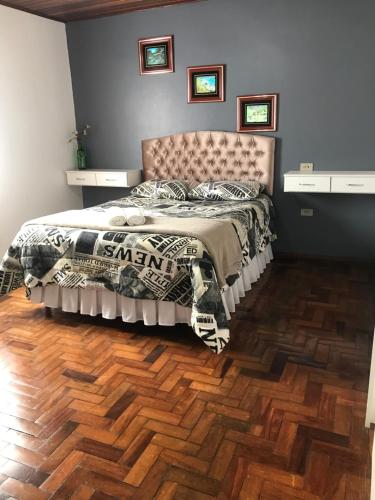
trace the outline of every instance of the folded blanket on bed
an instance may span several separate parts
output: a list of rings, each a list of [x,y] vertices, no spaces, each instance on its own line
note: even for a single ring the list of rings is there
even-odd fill
[[[147,216],[145,222],[142,226],[125,226],[122,230],[128,233],[147,233],[169,235],[189,236],[200,240],[204,245],[213,261],[219,286],[224,287],[229,276],[237,276],[241,268],[242,254],[242,248],[234,225],[230,219],[207,219],[191,217],[187,219],[175,217],[151,217]],[[107,211],[107,221],[95,210],[73,210],[58,213],[28,221],[24,226],[31,225],[47,225],[74,228],[83,228],[104,231],[118,231],[120,227],[110,225]]]

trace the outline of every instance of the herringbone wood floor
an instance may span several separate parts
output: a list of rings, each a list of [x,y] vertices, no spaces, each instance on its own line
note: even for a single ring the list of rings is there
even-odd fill
[[[304,261],[283,260],[272,264],[261,281],[241,304],[232,322],[232,342],[221,356],[212,355],[187,327],[155,328],[94,320],[61,313],[45,319],[43,307],[30,305],[19,291],[0,302],[0,498],[39,499],[108,499],[112,498],[203,499],[369,499],[370,434],[364,427],[364,421],[371,341],[374,324],[374,281],[367,266]]]

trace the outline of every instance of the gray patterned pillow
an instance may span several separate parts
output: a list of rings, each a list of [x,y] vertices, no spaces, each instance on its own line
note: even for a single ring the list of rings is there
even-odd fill
[[[187,199],[188,189],[186,185],[183,181],[175,180],[151,180],[144,182],[134,188],[131,192],[131,194],[138,197],[149,198],[166,199],[185,200]]]
[[[241,182],[239,181],[211,181],[209,182],[205,182],[198,185],[189,191],[188,195],[190,199],[207,200],[219,201],[224,200],[229,200],[233,201],[240,200],[247,200],[255,198],[262,191],[263,187],[261,184],[256,181]]]

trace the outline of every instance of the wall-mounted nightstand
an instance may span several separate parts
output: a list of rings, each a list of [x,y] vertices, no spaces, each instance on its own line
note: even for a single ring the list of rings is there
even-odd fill
[[[317,171],[305,173],[298,171],[291,171],[284,174],[284,192],[321,193],[373,194],[375,194],[375,171]]]
[[[67,178],[67,182],[69,185],[84,186],[109,187],[129,187],[137,185],[141,182],[141,170],[91,170],[72,170],[66,171]]]

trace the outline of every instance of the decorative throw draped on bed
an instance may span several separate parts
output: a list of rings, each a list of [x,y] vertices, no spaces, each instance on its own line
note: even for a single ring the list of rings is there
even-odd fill
[[[220,290],[233,284],[239,275],[242,267],[247,264],[254,255],[261,253],[274,238],[270,224],[271,200],[265,195],[259,195],[256,199],[249,201],[227,201],[223,202],[162,200],[128,197],[85,210],[61,213],[27,222],[20,230],[0,265],[0,295],[24,285],[29,288],[54,284],[70,288],[102,287],[127,297],[168,301],[192,308],[192,326],[197,335],[213,350],[219,354],[229,340],[229,328]],[[134,207],[141,207],[146,218],[145,225],[117,227],[108,226],[103,216],[114,207],[125,210]]]

